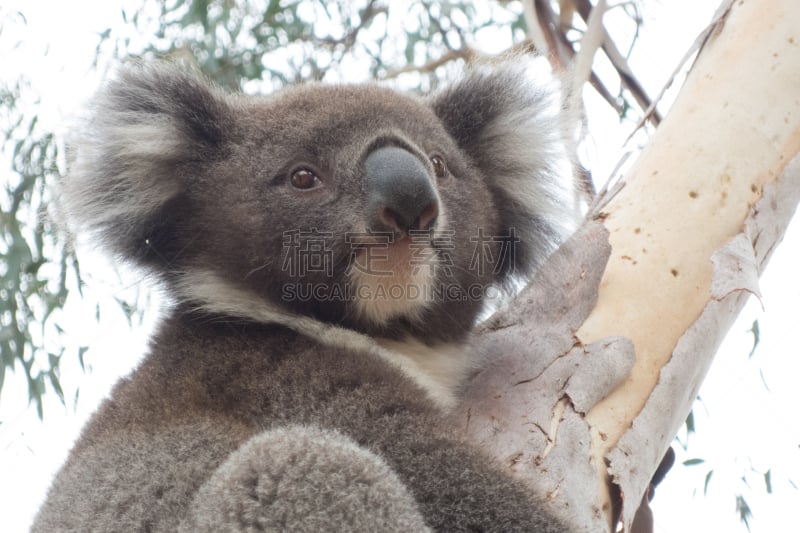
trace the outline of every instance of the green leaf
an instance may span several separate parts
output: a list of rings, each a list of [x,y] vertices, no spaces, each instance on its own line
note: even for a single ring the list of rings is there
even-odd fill
[[[63,391],[58,374],[58,366],[56,365],[55,367],[50,369],[46,374],[49,381],[54,391],[59,398],[62,404],[64,404],[64,395]]]
[[[86,371],[85,363],[85,359],[84,357],[89,348],[86,346],[81,346],[78,350],[78,360],[82,371]]]
[[[705,463],[705,460],[701,458],[694,458],[683,461],[682,465],[686,466],[693,466]]]
[[[705,477],[704,483],[704,487],[703,492],[704,490],[704,495],[707,495],[710,482],[714,472],[713,469],[708,471]]]
[[[753,322],[750,330],[747,330],[753,334],[753,345],[751,350],[747,358],[752,358],[760,341],[760,329],[758,320],[756,318]]]
[[[688,435],[689,434],[695,433],[695,425],[694,412],[692,409],[688,415],[685,421],[685,427]]]
[[[741,495],[736,495],[736,511],[739,516],[740,521],[744,524],[746,528],[750,531],[750,526],[749,522],[752,517],[752,512],[745,498]]]

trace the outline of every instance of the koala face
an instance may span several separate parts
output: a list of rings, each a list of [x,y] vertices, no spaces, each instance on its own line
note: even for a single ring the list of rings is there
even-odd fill
[[[166,65],[125,68],[100,94],[88,126],[74,144],[70,176],[63,184],[63,204],[78,230],[93,230],[110,250],[157,273],[180,304],[226,316],[264,320],[273,315],[305,317],[374,335],[393,338],[410,335],[427,340],[456,340],[464,337],[482,308],[488,291],[517,276],[528,276],[574,224],[577,216],[569,165],[550,93],[532,87],[520,65],[473,71],[460,82],[425,99],[370,85],[301,85],[264,98],[225,94],[188,72]]]
[[[208,236],[181,252],[196,255],[197,264],[224,275],[250,292],[301,314],[361,330],[390,332],[394,328],[418,327],[431,314],[465,315],[467,325],[481,305],[481,292],[495,280],[494,265],[470,265],[480,230],[488,236],[502,235],[498,212],[487,185],[429,108],[419,101],[378,87],[335,87],[315,86],[289,91],[275,99],[247,102],[246,120],[240,123],[242,143],[229,146],[230,153],[209,168],[197,170],[205,176],[187,190],[188,204],[195,207],[188,217],[204,222],[203,234]],[[500,251],[500,242],[486,242],[493,259]],[[189,234],[176,240],[187,243]]]

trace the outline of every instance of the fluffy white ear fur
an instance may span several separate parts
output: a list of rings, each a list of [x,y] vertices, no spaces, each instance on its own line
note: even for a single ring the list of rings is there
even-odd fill
[[[230,123],[233,97],[222,92],[196,74],[165,63],[132,63],[118,71],[115,80],[110,81],[97,93],[85,115],[78,118],[68,142],[68,176],[58,185],[56,217],[74,235],[95,237],[96,242],[124,257],[132,233],[150,216],[183,189],[178,169],[182,163],[210,158],[224,141],[223,125]]]
[[[523,266],[520,274],[524,276],[534,271],[548,255],[576,229],[582,218],[582,209],[575,182],[573,152],[567,129],[570,123],[564,114],[560,86],[550,75],[544,76],[535,60],[525,56],[516,56],[507,60],[471,65],[459,80],[429,97],[430,105],[459,144],[484,173],[501,209],[504,227],[515,228],[517,235],[531,245],[531,257],[521,257],[516,266]]]
[[[531,60],[504,63],[500,66],[477,66],[468,76],[498,76],[516,80],[518,93],[510,97],[507,108],[490,123],[483,134],[483,141],[494,147],[496,157],[509,161],[509,165],[522,170],[518,172],[501,173],[493,177],[497,186],[505,191],[508,197],[516,199],[527,212],[536,214],[547,222],[554,230],[555,236],[561,241],[574,232],[579,221],[580,212],[574,179],[574,163],[566,133],[560,88],[553,78],[546,79],[537,75]],[[527,105],[532,97],[537,100],[536,105]]]
[[[159,169],[175,153],[189,149],[185,140],[173,121],[166,117],[156,117],[144,122],[140,114],[132,112],[103,113],[99,108],[97,113],[88,123],[87,127],[73,136],[72,144],[78,149],[70,154],[70,178],[62,183],[60,205],[69,214],[74,233],[104,227],[119,221],[132,224],[156,210],[180,191],[178,180],[165,180]],[[118,162],[117,173],[107,174],[109,162]],[[102,101],[96,105],[103,107],[109,104]]]

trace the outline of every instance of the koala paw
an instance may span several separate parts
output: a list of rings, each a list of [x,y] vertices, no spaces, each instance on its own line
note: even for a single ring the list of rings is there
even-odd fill
[[[290,426],[267,431],[253,437],[232,454],[201,487],[194,499],[188,517],[182,525],[181,531],[371,531],[393,530],[424,531],[428,530],[410,493],[392,469],[378,456],[338,432],[305,426]]]

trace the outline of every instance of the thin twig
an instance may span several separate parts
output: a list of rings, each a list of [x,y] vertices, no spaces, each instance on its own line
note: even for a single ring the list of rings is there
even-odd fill
[[[617,72],[624,87],[630,91],[642,110],[646,110],[650,109],[652,102],[630,67],[626,59],[616,46],[607,31],[604,30],[604,36],[602,48],[604,52]],[[590,0],[574,0],[579,14],[584,21],[588,24],[593,8]],[[653,109],[649,114],[645,114],[646,119],[651,121],[656,126],[659,124],[662,118],[653,105]]]

